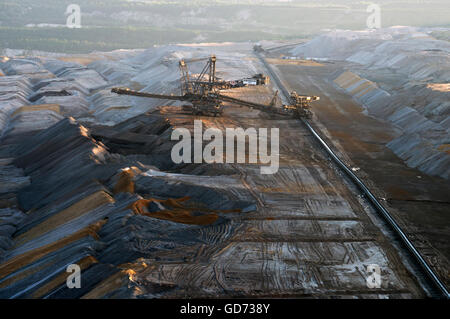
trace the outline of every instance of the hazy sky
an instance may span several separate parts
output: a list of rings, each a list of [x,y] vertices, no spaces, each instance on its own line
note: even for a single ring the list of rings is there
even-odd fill
[[[214,42],[304,39],[336,29],[362,30],[376,26],[376,20],[369,17],[377,12],[370,8],[371,3],[378,4],[379,24],[381,28],[399,25],[421,27],[450,27],[450,0],[277,0],[70,0],[0,0],[0,48],[15,48],[64,52],[84,52],[94,50],[107,51],[119,48],[145,48],[155,44],[202,42]],[[81,9],[77,15],[69,9],[73,3]],[[80,25],[74,28],[72,24]]]

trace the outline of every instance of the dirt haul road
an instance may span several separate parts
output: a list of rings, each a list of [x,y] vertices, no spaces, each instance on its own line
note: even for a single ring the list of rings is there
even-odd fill
[[[450,238],[446,218],[449,207],[448,196],[450,189],[449,182],[441,178],[427,175],[414,168],[408,167],[385,145],[400,134],[395,127],[389,123],[365,115],[363,108],[348,95],[333,84],[333,75],[338,70],[351,67],[347,64],[333,61],[316,66],[271,64],[288,89],[320,96],[321,100],[313,105],[314,117],[313,124],[320,129],[326,139],[335,149],[348,166],[355,168],[357,174],[374,191],[378,198],[385,199],[385,204],[420,252],[445,283],[449,286],[448,267]]]

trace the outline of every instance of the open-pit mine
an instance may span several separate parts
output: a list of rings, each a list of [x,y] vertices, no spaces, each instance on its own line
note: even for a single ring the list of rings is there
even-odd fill
[[[448,41],[435,39],[428,28],[393,27],[374,31],[333,31],[304,42],[214,43],[154,46],[146,50],[121,50],[77,55],[39,52],[16,52],[0,57],[0,298],[376,298],[448,297],[450,265],[450,45]],[[193,161],[173,161],[173,149],[179,141],[172,138],[182,129],[193,142],[192,154],[178,153]],[[210,152],[213,161],[201,158],[213,134],[225,146]],[[225,142],[226,132],[231,129],[257,134],[254,140],[249,136]],[[266,157],[278,160],[276,170],[262,173],[270,164]],[[201,133],[194,132],[200,120]],[[278,143],[277,149],[263,143]]]

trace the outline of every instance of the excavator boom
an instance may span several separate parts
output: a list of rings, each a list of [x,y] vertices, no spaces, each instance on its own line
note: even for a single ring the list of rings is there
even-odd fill
[[[128,95],[142,97],[150,98],[165,99],[170,100],[185,101],[189,101],[191,97],[190,95],[179,96],[173,95],[167,95],[155,94],[143,92],[135,91],[128,88],[112,88],[111,92],[122,95]]]
[[[226,102],[241,106],[245,106],[274,114],[287,115],[293,114],[299,117],[311,117],[310,102],[320,99],[318,97],[302,96],[293,91],[290,96],[291,105],[286,105],[282,108],[275,107],[277,99],[278,91],[277,91],[268,105],[243,100],[218,93],[220,88],[227,88],[231,87],[231,83],[223,81],[217,81],[216,74],[216,59],[215,55],[211,55],[207,60],[208,61],[201,72],[195,80],[189,74],[186,62],[195,62],[205,60],[205,58],[197,59],[180,60],[179,65],[181,73],[181,95],[169,95],[157,94],[135,91],[128,88],[114,88],[110,91],[117,94],[178,101],[185,101],[193,104],[184,107],[192,109],[192,114],[212,114],[215,116],[223,112],[223,102]],[[264,84],[268,84],[268,78],[261,74],[254,75],[254,81],[259,82]]]
[[[257,109],[266,112],[284,114],[288,114],[281,109],[279,109],[274,107],[274,102],[278,92],[276,92],[270,104],[266,105],[239,99],[216,93],[211,93],[207,95],[187,94],[181,96],[156,94],[136,91],[126,88],[114,88],[110,91],[117,94],[135,96],[149,98],[165,99],[169,100],[186,101],[193,104],[194,109],[203,109],[208,108],[208,105],[213,105],[214,107],[212,110],[218,109],[223,102],[228,102],[237,105],[249,107]]]
[[[288,114],[281,109],[275,107],[275,100],[277,96],[278,92],[279,91],[277,91],[271,101],[270,104],[266,105],[258,103],[243,100],[224,95],[220,94],[217,94],[218,99],[219,99],[224,102],[228,102],[237,105],[249,107],[260,110],[266,112],[282,114],[286,114],[287,115]]]

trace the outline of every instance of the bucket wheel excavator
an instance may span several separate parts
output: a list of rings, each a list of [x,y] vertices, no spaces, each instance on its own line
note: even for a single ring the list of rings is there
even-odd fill
[[[225,81],[219,81],[216,77],[216,57],[213,55],[208,58],[206,64],[198,76],[190,75],[187,66],[187,62],[195,62],[205,60],[204,58],[200,59],[180,60],[179,65],[181,76],[181,95],[166,95],[149,93],[132,90],[128,88],[112,88],[111,92],[118,94],[169,100],[184,101],[192,104],[183,106],[184,110],[191,110],[194,115],[210,115],[215,116],[223,114],[223,103],[226,102],[241,106],[245,106],[265,111],[275,110],[275,107],[278,91],[274,95],[271,101],[268,105],[260,104],[231,97],[218,93],[222,89],[226,89],[230,88],[229,83]]]
[[[189,105],[184,105],[182,109],[191,111],[195,115],[208,115],[217,116],[223,114],[224,102],[256,109],[266,112],[297,117],[311,118],[312,114],[310,107],[310,103],[320,99],[316,96],[307,96],[299,95],[295,92],[291,92],[290,97],[290,105],[285,105],[281,108],[277,108],[276,104],[278,96],[278,91],[276,91],[270,103],[266,105],[234,98],[226,95],[220,94],[220,90],[232,88],[230,82],[218,80],[216,76],[216,56],[212,55],[208,58],[204,58],[184,60],[179,60],[179,67],[181,74],[181,95],[166,95],[143,92],[132,90],[128,88],[112,88],[112,92],[118,94],[160,99],[167,100],[182,101],[190,103]],[[194,76],[189,73],[187,66],[187,62],[191,63],[207,60],[207,62],[200,74]],[[264,83],[268,83],[268,79],[265,79]]]

